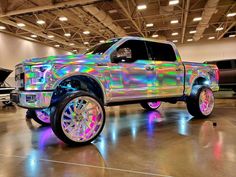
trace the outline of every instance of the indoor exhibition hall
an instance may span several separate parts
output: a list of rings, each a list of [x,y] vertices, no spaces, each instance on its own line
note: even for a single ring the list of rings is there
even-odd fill
[[[236,0],[0,0],[0,177],[235,177],[236,171],[236,5]]]

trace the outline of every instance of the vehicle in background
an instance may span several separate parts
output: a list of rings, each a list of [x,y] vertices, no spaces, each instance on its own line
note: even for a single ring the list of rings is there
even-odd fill
[[[4,103],[2,104],[9,106],[7,105],[12,105],[12,102],[10,100],[10,93],[16,88],[12,88],[9,84],[8,85],[5,81],[7,78],[12,72],[12,70],[4,69],[5,68],[0,68],[0,102]]]
[[[28,109],[33,115],[34,120],[42,124],[51,124],[52,129],[59,138],[66,143],[71,144],[84,144],[93,141],[101,132],[105,123],[105,111],[104,106],[108,106],[135,103],[140,103],[143,108],[147,110],[154,110],[158,108],[162,101],[173,103],[180,101],[186,102],[189,113],[196,117],[208,117],[212,112],[214,105],[214,91],[218,91],[218,70],[217,65],[188,62],[182,62],[176,47],[173,43],[165,41],[159,41],[136,37],[125,37],[108,40],[104,43],[94,46],[84,54],[64,56],[55,56],[40,58],[28,59],[16,66],[16,80],[17,90],[11,94],[11,99],[20,106]]]
[[[204,63],[212,64],[216,64],[219,69],[219,85],[221,90],[228,89],[232,89],[235,93],[236,91],[236,59],[226,59],[226,60],[208,61]]]

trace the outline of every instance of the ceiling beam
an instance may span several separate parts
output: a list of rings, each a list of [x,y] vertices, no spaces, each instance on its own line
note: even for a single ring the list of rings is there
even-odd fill
[[[236,22],[232,23],[227,29],[226,27],[226,30],[216,39],[219,40],[233,27],[236,26]]]
[[[36,25],[30,23],[26,21],[21,19],[17,19],[11,20],[9,18],[6,17],[0,18],[0,22],[1,22],[8,25],[18,28],[17,23],[18,22],[24,23],[26,26],[21,29],[30,32],[31,34],[35,34],[46,39],[48,39],[55,42],[68,46],[70,46],[69,43],[68,39],[61,37],[61,35],[51,32],[49,34],[54,35],[54,38],[48,38],[48,34],[46,33],[45,33],[43,29]],[[73,48],[86,48],[84,47],[86,46],[75,43],[75,47],[74,45]]]
[[[67,8],[71,6],[81,5],[85,5],[97,2],[100,0],[69,0],[71,1],[62,2],[54,4],[38,6],[30,8],[17,10],[10,11],[3,13],[0,14],[0,17],[4,17],[8,16],[17,15],[28,13],[30,13],[42,11],[55,9],[62,8]],[[2,3],[2,1],[4,2],[6,0],[1,0]]]
[[[124,12],[125,14],[132,23],[139,33],[144,37],[145,37],[144,33],[143,33],[137,24],[133,19],[126,8],[124,7],[123,3],[119,0],[115,0],[116,2],[121,8]]]
[[[185,34],[187,23],[188,14],[189,12],[190,0],[187,0],[185,5],[184,14],[183,23],[182,32],[181,43],[185,42],[184,41]]]

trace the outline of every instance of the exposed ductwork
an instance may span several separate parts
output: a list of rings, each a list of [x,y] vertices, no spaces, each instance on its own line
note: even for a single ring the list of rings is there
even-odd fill
[[[99,9],[93,5],[87,5],[89,6],[84,6],[83,9],[88,12],[96,18],[105,26],[115,33],[118,36],[126,36],[126,33],[121,27],[114,24],[112,19],[107,13],[102,10]]]
[[[206,28],[208,28],[209,22],[214,13],[216,12],[217,8],[217,7],[219,0],[208,0],[204,8],[204,10],[202,14],[202,19],[199,23],[196,29],[197,32],[194,35],[193,39],[196,41],[198,41],[202,36]]]

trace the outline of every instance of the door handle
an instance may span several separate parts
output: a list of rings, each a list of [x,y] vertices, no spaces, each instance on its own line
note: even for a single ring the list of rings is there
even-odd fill
[[[147,71],[153,71],[154,70],[154,66],[148,65],[146,65],[145,68]]]
[[[177,68],[176,71],[182,71],[182,69],[181,68]]]

